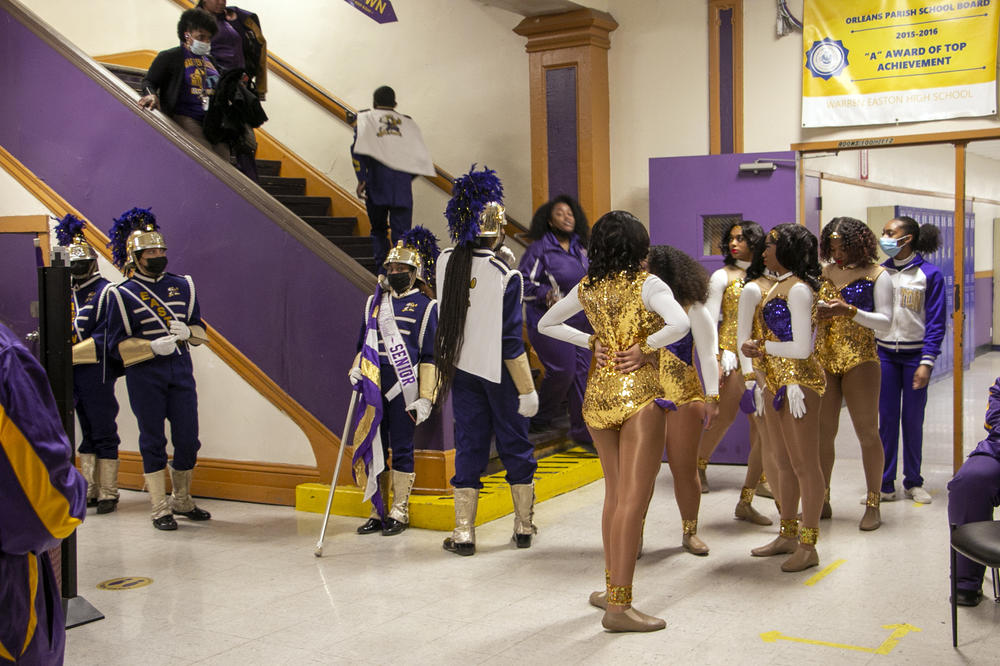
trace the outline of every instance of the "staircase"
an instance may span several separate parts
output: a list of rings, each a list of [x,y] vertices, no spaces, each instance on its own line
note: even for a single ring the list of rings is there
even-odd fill
[[[269,194],[372,273],[376,272],[371,237],[357,235],[357,217],[332,216],[330,197],[306,196],[306,182],[304,178],[281,178],[281,162],[276,160],[256,160],[260,186]],[[141,82],[145,74],[144,70],[119,65],[103,64],[106,68],[141,95]]]

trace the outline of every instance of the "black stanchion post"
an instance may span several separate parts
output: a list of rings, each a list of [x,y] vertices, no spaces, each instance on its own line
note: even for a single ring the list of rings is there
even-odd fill
[[[52,255],[52,266],[39,268],[39,342],[41,363],[46,371],[65,430],[71,443],[75,442],[75,428],[73,406],[70,288],[70,271],[60,247]],[[85,599],[77,594],[77,562],[76,531],[61,544],[61,575],[63,606],[67,629],[105,618],[102,614]],[[75,452],[72,459],[75,465]]]

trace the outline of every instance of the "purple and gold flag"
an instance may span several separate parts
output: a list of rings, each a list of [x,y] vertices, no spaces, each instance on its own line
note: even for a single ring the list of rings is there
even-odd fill
[[[344,1],[353,6],[359,11],[365,14],[380,24],[392,22],[396,22],[397,18],[395,14],[390,0],[346,0]]]
[[[361,352],[360,367],[362,378],[355,388],[358,396],[353,426],[353,444],[355,448],[352,463],[354,478],[360,487],[364,487],[364,501],[371,500],[383,519],[385,510],[384,503],[380,493],[377,477],[385,468],[380,432],[380,426],[383,415],[378,346],[378,313],[382,296],[382,286],[377,285],[370,310],[367,314],[365,336]]]

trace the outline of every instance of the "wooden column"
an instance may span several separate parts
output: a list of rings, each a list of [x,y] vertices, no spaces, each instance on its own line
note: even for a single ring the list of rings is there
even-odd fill
[[[611,33],[619,25],[609,14],[589,8],[559,14],[525,18],[513,31],[527,38],[526,49],[529,55],[532,199],[533,207],[538,207],[554,196],[564,193],[576,196],[592,221],[610,209],[610,147],[608,54]]]

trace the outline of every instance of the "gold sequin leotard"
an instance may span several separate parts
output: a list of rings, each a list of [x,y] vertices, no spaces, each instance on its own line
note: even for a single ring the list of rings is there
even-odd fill
[[[822,397],[825,390],[825,373],[814,351],[806,359],[794,359],[765,353],[763,360],[766,388],[775,395],[781,387],[794,384],[810,388]],[[762,299],[755,314],[755,319],[759,320],[759,328],[763,333],[763,340],[779,342],[780,339],[768,324],[765,310],[773,301],[775,307],[780,307],[782,300],[786,315],[781,317],[788,331],[785,336],[790,336],[790,322],[786,320],[788,305],[787,302],[789,290],[801,281],[794,277],[789,277],[775,284]],[[813,312],[812,321],[815,322],[815,304],[818,297],[813,293]]]
[[[642,300],[642,287],[649,273],[641,272],[631,279],[625,273],[592,282],[586,277],[579,285],[578,296],[585,313],[598,339],[612,358],[615,352],[626,350],[637,343],[645,343],[646,338],[663,325],[659,316],[647,310]],[[610,361],[603,368],[593,364],[588,379],[582,410],[585,423],[593,429],[619,429],[628,418],[657,398],[662,396],[658,370],[647,364],[633,372],[621,375]]]
[[[682,339],[659,350],[659,377],[665,400],[673,404],[675,408],[691,402],[704,402],[705,397],[694,361],[694,351],[693,334],[690,330]]]
[[[835,376],[842,376],[852,369],[866,362],[878,361],[874,331],[857,323],[847,316],[837,316],[817,322],[816,354],[825,370]],[[871,264],[860,268],[842,269],[834,265],[825,266],[823,273],[824,278],[819,296],[820,300],[841,299],[870,312],[874,309],[874,283],[885,269],[877,264]]]
[[[744,284],[745,271],[733,266],[724,267],[729,282],[723,293],[721,304],[721,320],[719,324],[718,341],[719,351],[728,350],[736,355],[737,349],[738,304]]]

